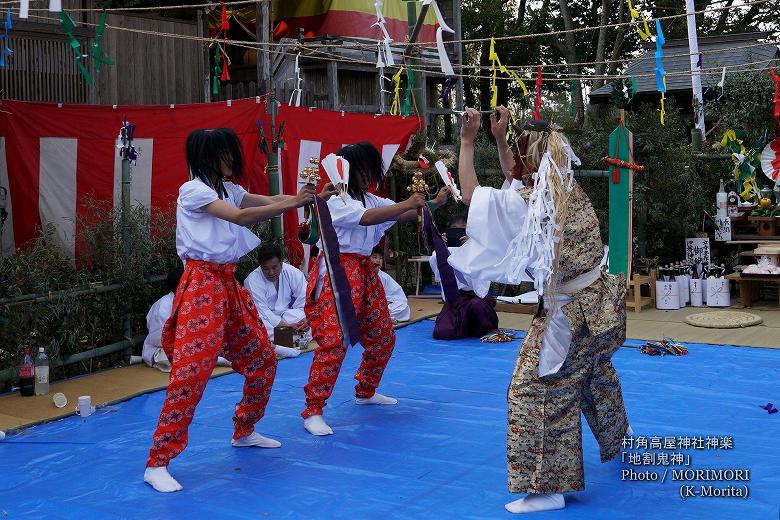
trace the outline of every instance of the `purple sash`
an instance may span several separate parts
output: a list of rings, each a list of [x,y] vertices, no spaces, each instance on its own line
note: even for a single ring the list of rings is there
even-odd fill
[[[448,248],[442,238],[433,220],[433,218],[427,206],[423,208],[423,230],[429,242],[433,247],[436,254],[436,260],[440,278],[446,302],[456,303],[460,298],[457,282],[452,266],[450,266],[447,260],[450,254]]]
[[[351,290],[346,273],[340,262],[340,249],[337,235],[335,231],[327,204],[325,200],[317,196],[314,203],[317,215],[317,221],[321,243],[321,249],[324,257],[332,288],[338,320],[344,339],[349,345],[353,346],[360,340],[360,329],[351,295]]]

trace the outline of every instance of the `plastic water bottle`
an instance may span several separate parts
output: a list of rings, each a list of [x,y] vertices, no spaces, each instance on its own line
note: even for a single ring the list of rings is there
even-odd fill
[[[49,360],[45,353],[44,347],[40,347],[38,355],[35,360],[35,395],[47,395],[49,392]]]
[[[23,360],[19,370],[20,386],[20,394],[23,396],[32,396],[35,394],[34,389],[35,384],[34,367],[33,361],[30,352],[29,348],[25,347]]]

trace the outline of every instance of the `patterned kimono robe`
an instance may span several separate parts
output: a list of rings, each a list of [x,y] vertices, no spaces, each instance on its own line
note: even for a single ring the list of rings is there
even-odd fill
[[[617,456],[628,425],[618,376],[611,363],[611,356],[625,341],[625,279],[602,272],[599,267],[604,254],[597,218],[589,199],[576,182],[568,202],[569,212],[564,228],[560,250],[558,300],[562,316],[558,319],[535,317],[518,355],[508,393],[508,426],[507,437],[509,490],[515,493],[562,493],[584,489],[580,411],[584,414],[600,446],[601,460],[605,462]],[[471,274],[477,275],[482,271],[501,283],[506,267],[496,266],[501,263],[509,238],[521,233],[525,204],[532,190],[525,188],[511,193],[478,187],[471,204],[467,232],[471,249],[455,252],[449,261],[457,270],[469,269],[468,262],[474,263]],[[540,358],[553,349],[552,344],[570,336],[570,340],[559,347],[560,361],[541,371]]]

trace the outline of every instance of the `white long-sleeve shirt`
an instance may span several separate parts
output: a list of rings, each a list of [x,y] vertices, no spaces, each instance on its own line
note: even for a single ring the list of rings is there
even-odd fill
[[[304,308],[306,295],[307,280],[301,271],[288,263],[283,263],[281,272],[277,283],[267,280],[259,267],[247,276],[243,284],[251,294],[271,341],[274,339],[274,328],[282,321],[290,324],[299,322],[305,318]]]
[[[398,322],[408,321],[410,318],[410,308],[408,304],[408,300],[401,286],[385,271],[379,270],[378,272],[381,283],[382,283],[392,319]]]

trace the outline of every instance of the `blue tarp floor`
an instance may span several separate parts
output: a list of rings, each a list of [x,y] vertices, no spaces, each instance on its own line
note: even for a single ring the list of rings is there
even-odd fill
[[[505,463],[506,391],[520,341],[488,345],[475,340],[444,342],[431,340],[432,322],[424,321],[397,331],[398,344],[379,391],[399,398],[398,406],[370,407],[353,405],[353,375],[362,352],[359,346],[349,352],[325,417],[337,434],[327,437],[312,437],[303,430],[300,414],[311,355],[281,362],[266,415],[257,431],[283,441],[282,449],[235,449],[230,446],[232,406],[240,397],[242,379],[235,373],[210,381],[191,428],[189,448],[171,464],[171,472],[186,489],[170,495],[158,494],[141,481],[152,432],[165,395],[161,390],[101,409],[88,419],[73,417],[28,429],[1,442],[0,514],[9,519],[197,518],[336,518],[353,519],[422,518],[426,519],[511,518],[502,505],[517,497],[507,492]],[[577,519],[778,519],[780,499],[780,414],[769,414],[759,407],[770,401],[780,404],[780,350],[693,344],[685,357],[651,357],[639,353],[637,341],[630,341],[613,358],[621,379],[630,420],[636,436],[685,439],[719,437],[719,448],[674,450],[690,459],[690,466],[634,466],[627,460],[600,464],[597,445],[583,419],[586,491],[568,495],[566,509],[531,517]],[[672,482],[672,469],[714,469],[750,469],[750,482]],[[747,498],[680,497],[681,485],[731,486],[750,490]],[[657,473],[658,482],[623,480],[623,470]],[[645,453],[659,461],[662,450],[627,450],[626,454]],[[732,449],[720,446],[727,436],[734,440]]]

